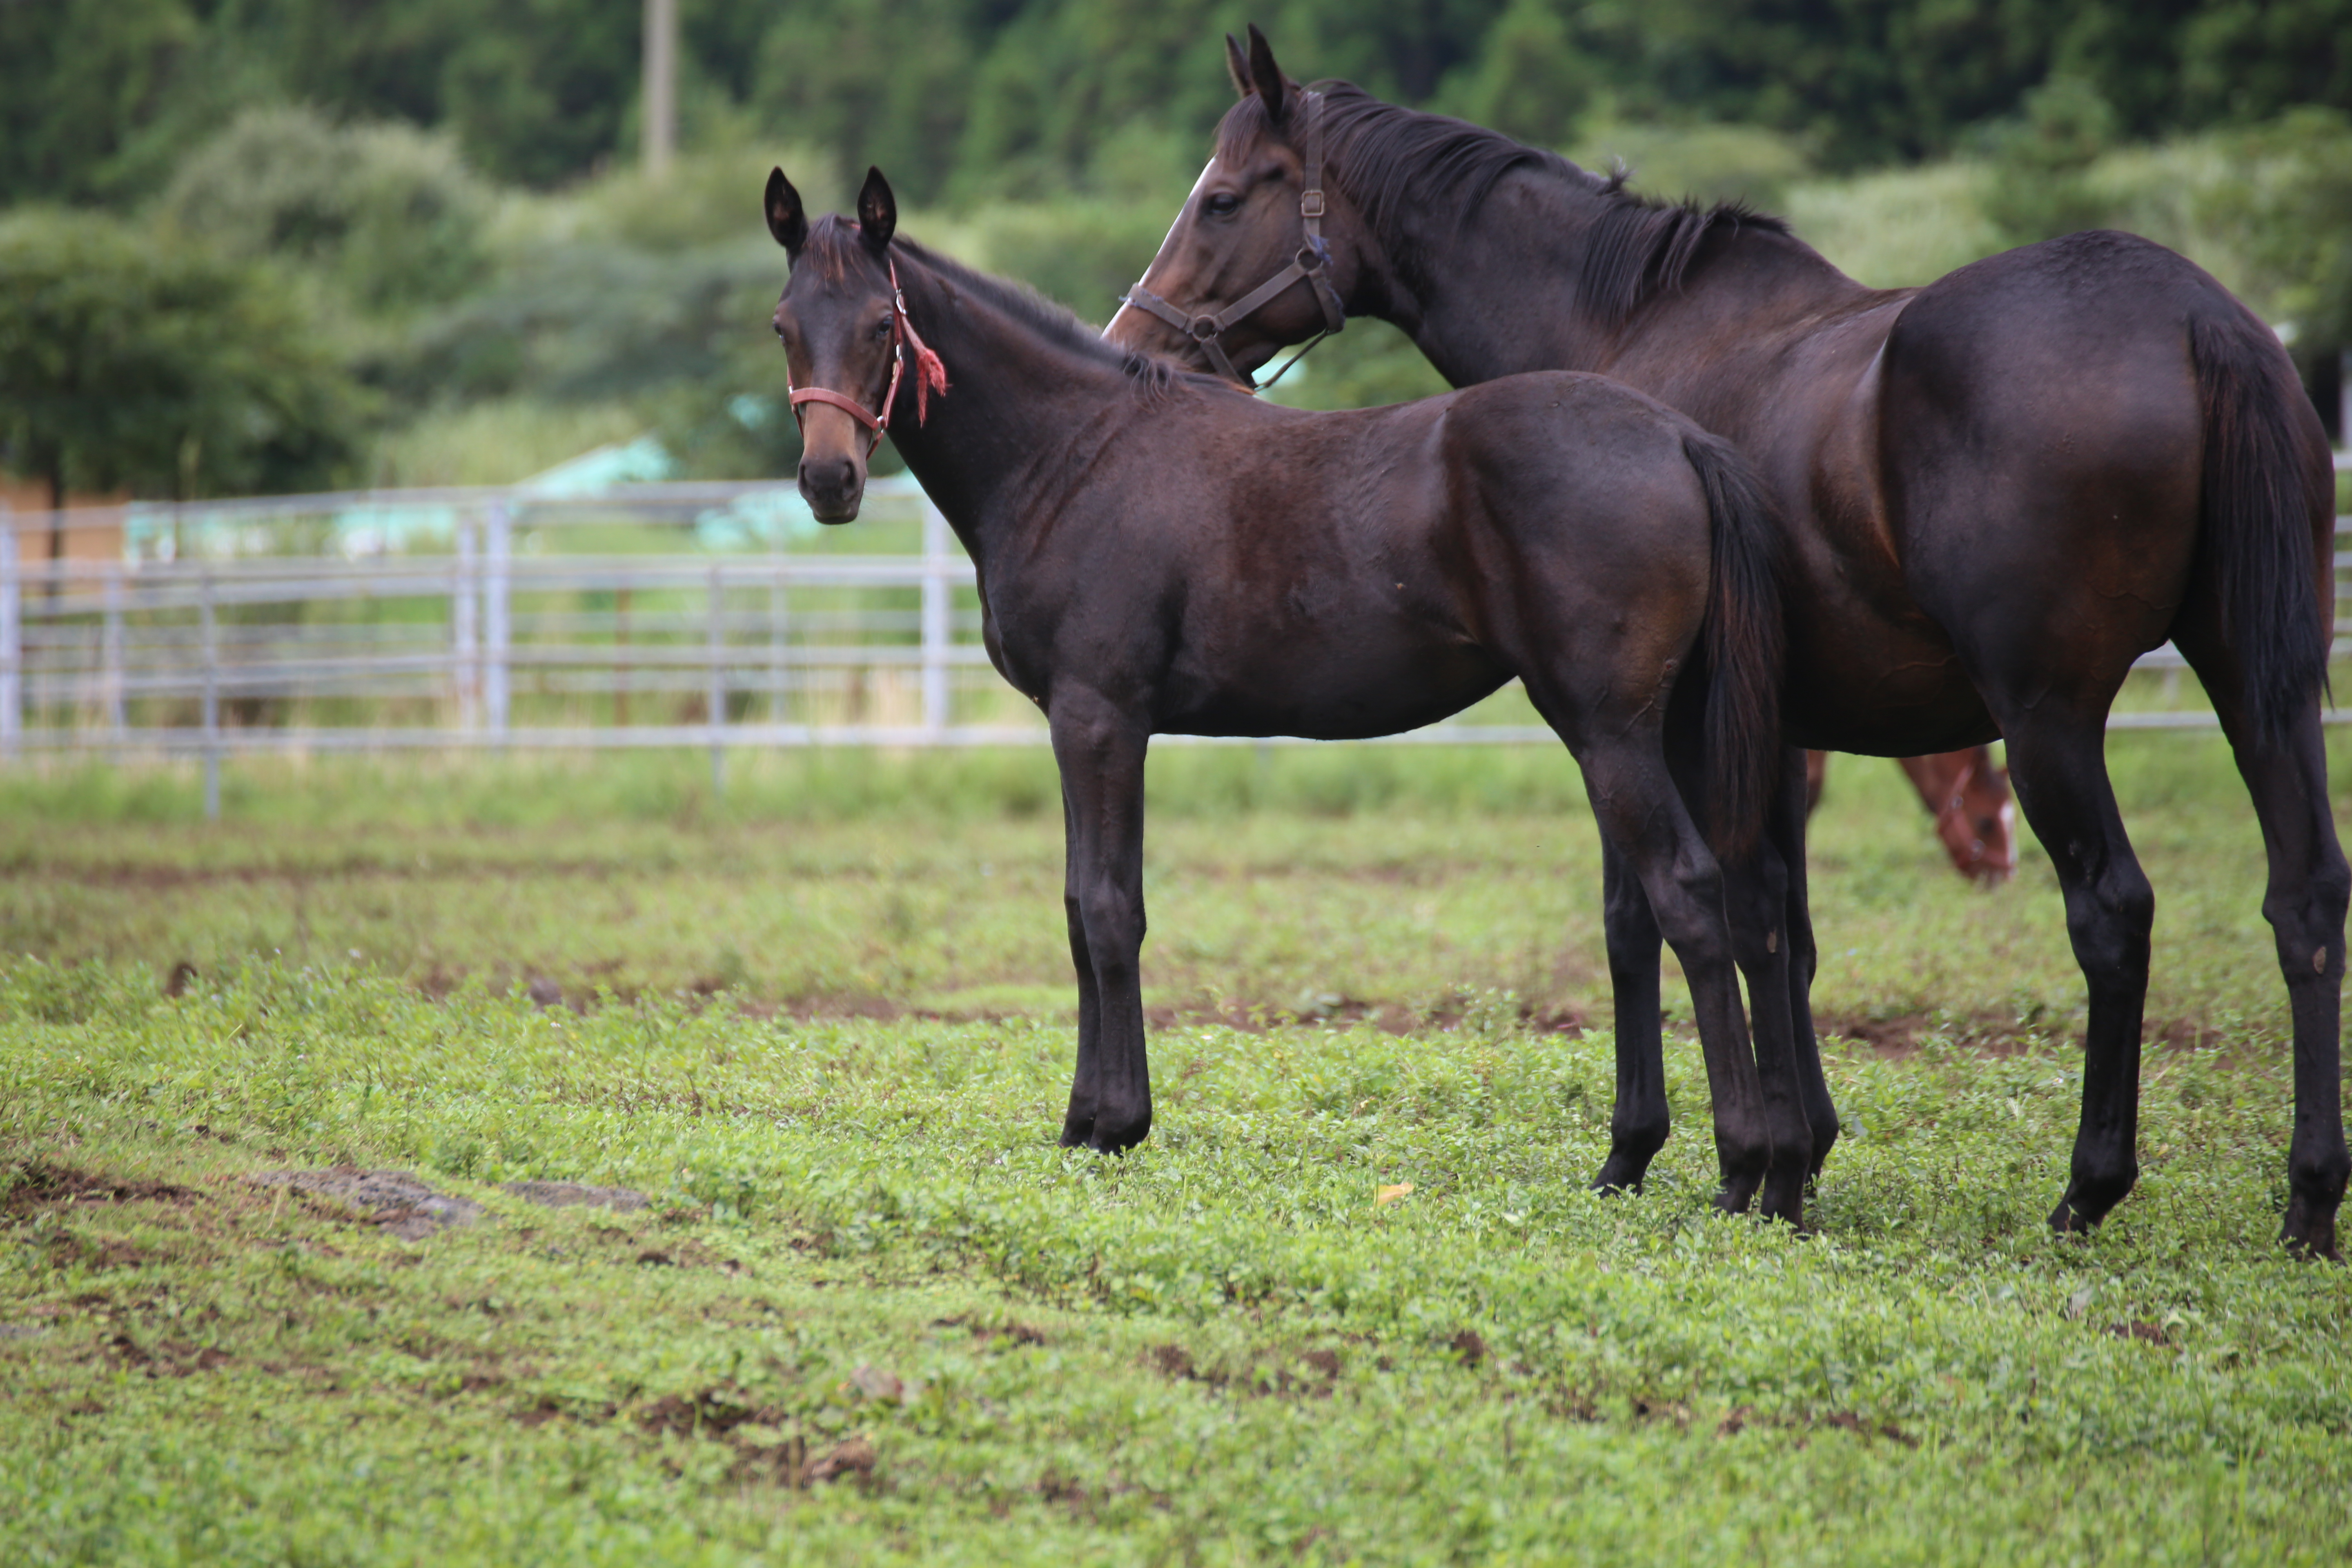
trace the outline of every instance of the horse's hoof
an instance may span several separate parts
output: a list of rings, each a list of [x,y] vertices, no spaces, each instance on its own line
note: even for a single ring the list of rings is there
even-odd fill
[[[1091,1145],[1095,1120],[1072,1118],[1066,1121],[1059,1138],[1059,1146],[1065,1148],[1087,1147]]]
[[[1098,1152],[1121,1154],[1144,1142],[1149,1137],[1151,1122],[1149,1112],[1138,1121],[1120,1123],[1098,1117],[1094,1124],[1091,1135],[1086,1140],[1087,1146]]]
[[[2050,1214],[2048,1223],[2053,1233],[2063,1236],[2086,1237],[2096,1228],[2098,1221],[2079,1212],[2071,1199],[2063,1199]]]
[[[1761,1192],[1758,1208],[1759,1218],[1788,1224],[1801,1234],[1808,1234],[1804,1213],[1804,1196],[1807,1182],[1792,1179],[1782,1181],[1768,1178]]]
[[[1761,1184],[1761,1178],[1753,1176],[1726,1178],[1714,1200],[1714,1205],[1719,1212],[1728,1215],[1745,1214],[1750,1207]]]
[[[2332,1213],[2323,1219],[2314,1215],[2301,1201],[2291,1201],[2282,1231],[2281,1242],[2293,1256],[2315,1261],[2345,1262],[2336,1240],[2336,1218]]]
[[[1649,1173],[1645,1167],[1612,1154],[1601,1165],[1601,1173],[1592,1178],[1592,1192],[1598,1192],[1606,1199],[1632,1194],[1642,1190],[1642,1179]]]

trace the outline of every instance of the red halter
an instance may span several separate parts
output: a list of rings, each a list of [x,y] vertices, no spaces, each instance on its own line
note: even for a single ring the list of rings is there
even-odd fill
[[[928,397],[933,390],[944,397],[950,385],[942,362],[922,341],[908,318],[895,268],[895,258],[887,259],[892,290],[892,371],[878,416],[847,395],[824,388],[793,388],[788,365],[787,386],[796,424],[801,423],[801,405],[812,402],[823,403],[848,413],[869,432],[868,458],[887,430],[910,348],[917,364],[918,426],[928,421]]]

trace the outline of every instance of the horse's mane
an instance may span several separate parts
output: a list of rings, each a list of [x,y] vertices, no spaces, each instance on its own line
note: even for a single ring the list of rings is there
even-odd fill
[[[1622,168],[1601,182],[1598,191],[1607,204],[1586,230],[1586,256],[1578,279],[1579,304],[1608,325],[1622,321],[1651,297],[1680,288],[1705,239],[1719,229],[1735,232],[1744,228],[1780,235],[1790,232],[1785,219],[1755,211],[1740,200],[1703,205],[1692,197],[1675,203],[1636,195],[1623,188],[1626,173]]]
[[[893,237],[892,250],[1063,349],[1122,372],[1144,397],[1157,399],[1181,381],[1202,381],[1217,385],[1215,378],[1195,375],[1169,361],[1113,345],[1069,310],[1043,297],[1026,284],[981,272],[902,236]],[[840,215],[826,215],[812,224],[801,255],[814,261],[828,279],[843,277],[855,258],[868,254],[857,222]]]
[[[1719,227],[1787,233],[1786,223],[1737,203],[1663,202],[1625,190],[1626,171],[1603,176],[1482,126],[1390,103],[1345,80],[1316,83],[1323,98],[1325,144],[1333,179],[1380,237],[1391,258],[1410,279],[1426,282],[1429,261],[1396,220],[1403,211],[1431,212],[1459,233],[1506,174],[1523,167],[1553,175],[1601,203],[1587,231],[1587,255],[1579,280],[1580,306],[1611,323],[1621,321],[1655,293],[1679,288],[1706,237]],[[1216,149],[1219,159],[1237,162],[1268,128],[1263,100],[1252,92],[1239,99],[1220,122]]]

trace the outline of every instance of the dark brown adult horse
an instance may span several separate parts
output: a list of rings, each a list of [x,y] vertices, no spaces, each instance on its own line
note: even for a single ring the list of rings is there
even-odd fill
[[[2136,656],[2171,638],[2203,679],[2251,792],[2269,857],[2265,902],[2293,1011],[2295,1103],[2284,1240],[2330,1256],[2348,1165],[2340,1106],[2339,1014],[2348,875],[2327,805],[2319,709],[2327,644],[2333,483],[2324,434],[2273,333],[2209,276],[2177,254],[2121,233],[2083,233],[1987,258],[1916,290],[1864,289],[1769,219],[1736,207],[1660,206],[1559,158],[1465,123],[1399,109],[1342,83],[1308,93],[1286,79],[1255,30],[1230,61],[1243,96],[1143,284],[1191,333],[1129,309],[1108,334],[1122,344],[1197,349],[1205,333],[1244,369],[1326,328],[1318,292],[1294,285],[1237,321],[1212,318],[1291,262],[1325,276],[1347,310],[1395,321],[1457,386],[1546,366],[1603,372],[1651,393],[1748,451],[1780,498],[1790,535],[1788,738],[1796,745],[1909,756],[2006,737],[2013,786],[2063,884],[2072,942],[2090,991],[2084,1101],[2068,1186],[2051,1220],[2064,1230],[2095,1225],[2134,1184],[2138,1064],[2154,898],[2129,846],[2104,766],[2104,720]],[[1732,922],[1785,921],[1799,958],[1786,1006],[1754,999],[1759,1061],[1797,1060],[1819,1158],[1835,1134],[1803,992],[1814,962],[1802,891],[1801,812],[1781,805],[1771,819],[1786,889],[1727,887]],[[1635,1180],[1666,1130],[1654,1009],[1626,1019],[1631,972],[1655,965],[1639,896],[1611,872],[1610,944],[1621,1014],[1619,1112],[1606,1182]],[[1302,207],[1319,216],[1301,255]]]
[[[884,426],[976,563],[991,661],[1045,711],[1063,781],[1067,837],[1066,913],[1080,1000],[1078,1054],[1062,1142],[1118,1151],[1146,1137],[1152,1115],[1139,984],[1144,756],[1153,732],[1353,738],[1412,729],[1462,709],[1517,676],[1581,765],[1602,835],[1633,872],[1691,980],[1713,1089],[1725,1204],[1795,1215],[1802,1193],[1773,1143],[1803,1131],[1801,1106],[1764,1096],[1744,1023],[1717,865],[1670,773],[1664,747],[1705,748],[1717,835],[1729,854],[1753,837],[1778,764],[1779,611],[1769,502],[1733,449],[1645,396],[1597,376],[1544,373],[1385,410],[1314,416],[1263,404],[1110,346],[1065,311],[895,237],[895,203],[879,172],[868,175],[856,220],[808,220],[780,170],[765,190],[766,218],[793,263],[775,316],[805,441],[799,488],[821,521],[856,516],[872,443]]]

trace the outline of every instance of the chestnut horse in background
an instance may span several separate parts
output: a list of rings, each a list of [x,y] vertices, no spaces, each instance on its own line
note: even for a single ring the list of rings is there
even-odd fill
[[[1980,745],[1960,751],[1896,759],[1935,822],[1935,829],[1956,869],[1979,883],[1990,886],[2007,881],[2016,869],[2013,808],[2006,771],[1993,762],[1990,746]],[[1805,753],[1806,811],[1809,818],[1822,798],[1828,758],[1826,752],[1812,750]]]
[[[1456,387],[1543,367],[1600,372],[1643,390],[1739,446],[1778,495],[1784,527],[1790,679],[1781,705],[1790,745],[1908,757],[2005,740],[2012,785],[2063,887],[2070,940],[2089,990],[2081,1120],[2054,1227],[2094,1226],[2135,1184],[2138,1076],[2155,897],[2130,846],[2104,763],[2106,714],[2137,657],[2170,639],[2201,679],[2251,795],[2268,855],[2267,918],[2292,1011],[2294,1109],[2281,1237],[2292,1249],[2331,1256],[2351,1158],[2343,1131],[2338,1027],[2351,879],[2328,802],[2320,704],[2331,632],[2334,478],[2326,435],[2274,332],[2203,270],[2151,241],[2087,231],[1985,258],[1917,289],[1870,290],[1845,276],[1777,221],[1736,205],[1658,205],[1560,158],[1468,123],[1393,106],[1343,82],[1300,89],[1255,29],[1227,61],[1241,95],[1159,253],[1107,332],[1113,342],[1248,369],[1358,313],[1391,321]],[[1759,1061],[1796,1061],[1816,1162],[1837,1133],[1806,997],[1816,958],[1803,887],[1803,759],[1790,752],[1766,854],[1724,868],[1731,922],[1794,959],[1749,998]],[[1603,1184],[1633,1185],[1667,1134],[1651,913],[1604,847],[1608,943],[1618,1012],[1618,1099]]]

